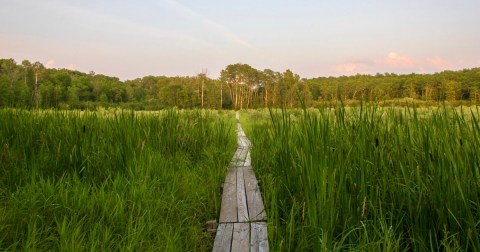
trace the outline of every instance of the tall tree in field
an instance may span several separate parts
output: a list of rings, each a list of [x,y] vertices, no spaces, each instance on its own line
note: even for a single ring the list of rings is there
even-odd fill
[[[234,108],[237,109],[238,107],[238,86],[240,81],[241,81],[239,77],[240,68],[241,64],[236,64],[232,65],[228,65],[225,69],[221,71],[220,78],[220,80],[228,86],[229,90],[229,94],[231,99],[233,103]]]
[[[232,100],[234,104],[234,109],[243,109],[244,107],[248,108],[253,96],[258,88],[259,83],[260,85],[259,71],[246,64],[242,64],[238,63],[238,64],[229,65],[223,70],[221,72],[220,80],[228,86],[230,90],[230,95]]]
[[[261,78],[264,90],[264,106],[267,107],[271,105],[275,106],[276,98],[276,93],[275,91],[277,87],[276,83],[278,83],[280,78],[280,74],[269,69],[265,69],[261,74]]]
[[[35,82],[33,90],[33,100],[36,108],[38,108],[40,100],[40,91],[39,87],[40,83],[39,82],[43,75],[45,70],[45,67],[38,61],[33,64],[33,69],[35,78]]]
[[[461,92],[461,83],[458,82],[454,80],[445,80],[443,83],[445,91],[445,93],[447,101],[453,101],[457,100],[460,96]]]
[[[199,74],[198,73],[197,77],[199,85],[198,84],[199,88],[198,91],[200,102],[201,100],[201,107],[204,108],[204,104],[205,98],[204,96],[205,92],[205,87],[207,79],[207,70],[205,69],[201,71],[203,72]]]
[[[32,65],[29,60],[23,60],[21,64],[21,65],[23,69],[23,84],[20,92],[19,93],[19,101],[20,99],[22,104],[26,105],[31,102],[31,99],[30,94],[32,94],[33,86],[33,82],[34,76],[33,72]]]
[[[298,103],[300,104],[304,104],[307,106],[311,106],[312,104],[312,97],[311,92],[307,84],[306,79],[302,79],[299,81],[298,88],[298,98],[302,100]]]
[[[280,105],[283,107],[292,107],[297,104],[297,102],[296,104],[297,98],[298,86],[300,81],[300,77],[296,74],[295,74],[290,70],[286,70],[282,75],[281,79],[279,83],[279,88],[277,89],[279,100],[280,98]]]

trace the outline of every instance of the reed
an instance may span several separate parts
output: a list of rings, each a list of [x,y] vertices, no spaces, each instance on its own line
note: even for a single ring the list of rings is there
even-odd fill
[[[252,161],[260,181],[267,211],[270,246],[273,251],[317,251],[322,250],[411,251],[455,251],[459,250],[474,251],[480,249],[480,133],[478,108],[452,108],[418,109],[414,107],[396,108],[383,108],[372,106],[349,108],[341,106],[333,106],[316,109],[270,111],[269,119],[249,119],[247,113],[243,115],[252,124],[250,137],[253,144]]]
[[[127,250],[138,251],[209,251],[213,243],[213,235],[206,232],[205,221],[217,218],[220,205],[220,188],[226,169],[236,147],[236,139],[233,115],[201,110],[188,111],[170,110],[154,113],[123,111],[88,112],[72,111],[31,111],[6,109],[0,111],[0,250],[109,251]]]

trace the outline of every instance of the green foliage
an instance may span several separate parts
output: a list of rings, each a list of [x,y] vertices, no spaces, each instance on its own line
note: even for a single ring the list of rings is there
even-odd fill
[[[0,107],[32,107],[55,108],[68,104],[70,109],[94,109],[99,106],[110,107],[131,108],[141,110],[159,110],[167,107],[225,109],[245,109],[267,107],[279,107],[297,108],[302,106],[302,101],[306,107],[317,107],[340,101],[349,106],[354,106],[362,102],[383,102],[387,105],[406,105],[410,103],[425,106],[437,105],[446,101],[451,105],[480,104],[480,68],[467,69],[460,71],[448,71],[432,74],[416,74],[402,75],[390,74],[362,75],[305,79],[289,70],[278,72],[268,69],[260,71],[247,64],[238,63],[229,65],[221,71],[219,80],[210,79],[205,72],[192,77],[147,76],[133,80],[121,81],[117,78],[93,73],[84,73],[63,69],[47,69],[39,62],[31,63],[25,60],[20,65],[11,59],[0,59]]]
[[[309,79],[307,83],[312,91],[313,100],[318,104],[325,105],[333,101],[340,100],[349,104],[354,104],[359,100],[372,102],[383,101],[390,104],[403,105],[407,105],[401,100],[407,98],[419,105],[432,106],[448,100],[452,104],[456,105],[455,101],[463,101],[472,104],[478,104],[478,95],[476,91],[479,87],[480,71],[479,67],[460,71],[445,71],[440,73],[430,74],[411,74],[407,75],[385,74],[378,74],[374,76],[366,75],[347,76]]]
[[[479,125],[480,111],[476,107],[454,109],[381,108],[373,106],[350,108],[338,107],[322,107],[317,110],[270,110],[270,115],[263,113],[247,113],[253,126],[249,134],[253,144],[252,161],[260,180],[268,217],[268,231],[271,249],[275,251],[363,250],[368,251],[393,251],[404,250],[427,251],[475,251],[480,249],[480,164],[480,129]]]
[[[210,251],[213,243],[213,236],[205,231],[205,221],[217,218],[220,205],[220,186],[224,178],[224,173],[236,146],[233,122],[225,117],[232,115],[208,111],[187,111],[169,110],[156,113],[106,110],[97,112],[28,111],[8,109],[0,111],[0,250],[81,251],[145,251]]]

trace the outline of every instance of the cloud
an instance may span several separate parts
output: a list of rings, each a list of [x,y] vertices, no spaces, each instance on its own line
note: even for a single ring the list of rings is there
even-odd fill
[[[48,11],[54,10],[58,13],[67,13],[73,19],[79,19],[89,21],[81,24],[85,26],[91,25],[93,21],[96,25],[88,29],[98,29],[98,27],[107,27],[110,33],[115,33],[119,36],[132,36],[135,32],[137,37],[144,35],[151,37],[160,41],[166,39],[173,39],[177,41],[187,41],[193,44],[209,45],[210,44],[200,38],[199,38],[182,33],[172,29],[160,28],[156,26],[139,22],[123,16],[110,14],[93,8],[81,7],[67,1],[51,0],[50,1],[34,2],[28,4],[35,4],[43,10]],[[99,38],[93,42],[98,45]]]
[[[419,61],[410,56],[406,55],[402,55],[395,52],[390,52],[385,58],[377,60],[375,60],[378,66],[383,66],[391,68],[409,68],[415,66]]]
[[[171,7],[181,15],[186,17],[195,19],[201,23],[202,23],[209,29],[215,32],[220,34],[228,41],[237,45],[244,46],[242,47],[252,48],[252,45],[248,42],[233,32],[227,27],[224,25],[214,21],[211,19],[182,4],[177,1],[173,0],[164,0],[164,2],[171,6]]]
[[[430,58],[426,59],[426,62],[429,66],[441,69],[442,68],[449,68],[453,66],[454,65],[450,62],[442,58],[438,57],[432,57],[434,58]]]
[[[54,68],[55,64],[55,60],[51,59],[50,60],[49,59],[45,65],[46,68]]]
[[[76,65],[72,63],[68,65],[66,69],[71,70],[76,70]]]
[[[69,64],[65,67],[61,66],[57,66],[56,63],[56,61],[52,59],[50,59],[50,61],[49,59],[45,65],[45,68],[64,68],[70,70],[76,70],[77,68],[75,64],[71,63]]]
[[[368,67],[366,64],[362,63],[351,62],[347,62],[347,63],[337,65],[333,67],[335,72],[336,72],[347,75],[353,75],[355,74],[364,72]]]
[[[424,58],[416,57],[410,55],[402,54],[395,52],[390,52],[384,57],[359,60],[349,61],[335,65],[331,68],[331,73],[337,75],[353,75],[358,73],[373,74],[380,72],[408,73],[415,72],[419,73],[436,72],[451,69],[460,69],[466,66],[465,62],[459,61],[453,61],[445,59],[439,56],[433,56]]]

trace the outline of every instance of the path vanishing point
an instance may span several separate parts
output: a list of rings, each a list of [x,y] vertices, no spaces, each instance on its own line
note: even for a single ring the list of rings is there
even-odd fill
[[[262,198],[256,178],[251,165],[250,150],[251,143],[245,134],[239,121],[239,113],[236,114],[237,124],[237,137],[238,147],[229,166],[223,187],[223,191],[220,216],[213,249],[214,252],[225,251],[269,251],[266,220],[267,219]]]

